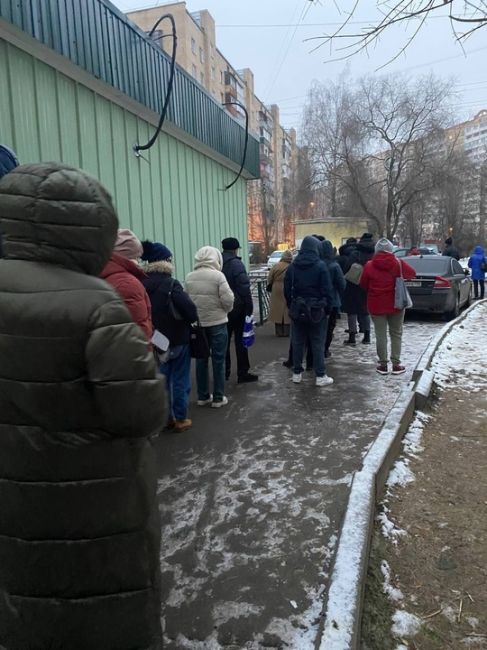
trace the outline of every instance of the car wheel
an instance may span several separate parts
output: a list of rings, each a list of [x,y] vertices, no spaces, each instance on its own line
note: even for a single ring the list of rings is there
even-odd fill
[[[444,314],[445,320],[449,321],[455,319],[459,314],[460,310],[460,306],[459,295],[457,294],[455,298],[454,308],[450,311],[445,312]]]

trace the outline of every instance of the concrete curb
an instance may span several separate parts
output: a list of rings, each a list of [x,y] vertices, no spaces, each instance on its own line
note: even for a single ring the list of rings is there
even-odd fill
[[[430,369],[433,358],[438,348],[451,329],[463,320],[479,303],[474,303],[459,316],[445,325],[433,339],[421,356],[413,372],[413,379],[401,392],[387,416],[379,433],[363,460],[362,467],[354,476],[338,545],[329,589],[322,635],[316,646],[321,650],[358,650],[360,643],[360,632],[363,597],[376,504],[383,490],[388,473],[400,450],[402,440],[412,420],[416,409],[425,407],[434,383],[434,374]]]

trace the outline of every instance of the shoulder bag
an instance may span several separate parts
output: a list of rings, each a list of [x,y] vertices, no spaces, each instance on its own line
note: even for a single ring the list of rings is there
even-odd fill
[[[173,302],[172,293],[175,282],[174,278],[171,278],[167,300],[167,304],[168,312],[172,319],[178,321],[184,320],[183,318],[177,309]]]
[[[363,271],[363,266],[357,262],[354,262],[349,269],[344,275],[345,279],[349,282],[356,285],[360,285],[360,281]]]
[[[204,328],[199,320],[191,325],[190,336],[190,347],[191,357],[197,359],[207,359],[210,355],[210,349]]]
[[[395,284],[395,298],[394,305],[395,309],[401,310],[411,308],[413,305],[413,303],[403,277],[402,262],[398,260],[399,261],[401,276],[396,277]]]

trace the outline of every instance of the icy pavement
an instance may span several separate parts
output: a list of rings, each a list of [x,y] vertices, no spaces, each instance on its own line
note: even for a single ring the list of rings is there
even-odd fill
[[[159,494],[162,523],[162,569],[165,635],[165,649],[267,648],[288,647],[297,650],[312,650],[317,636],[324,595],[351,479],[404,383],[409,381],[415,361],[444,322],[408,320],[405,325],[403,360],[409,369],[405,376],[377,376],[374,346],[343,347],[345,319],[338,326],[327,371],[336,381],[328,388],[315,388],[312,373],[307,373],[301,385],[293,385],[282,361],[287,355],[288,339],[276,339],[271,325],[258,330],[258,341],[250,353],[260,377],[258,384],[238,385],[229,381],[229,406],[218,411],[193,407],[194,428],[185,435],[162,435],[158,447],[160,475]]]

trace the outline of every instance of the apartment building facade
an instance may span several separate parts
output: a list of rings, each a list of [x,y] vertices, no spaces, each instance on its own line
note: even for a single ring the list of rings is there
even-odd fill
[[[197,81],[218,103],[223,104],[230,114],[243,123],[245,119],[244,111],[234,102],[244,105],[249,115],[249,132],[260,141],[260,179],[247,182],[249,240],[262,242],[265,249],[273,248],[278,241],[293,243],[292,226],[291,186],[292,162],[296,154],[296,134],[294,130],[288,132],[279,124],[279,108],[275,106],[267,107],[255,94],[253,72],[248,68],[236,70],[217,47],[215,21],[207,9],[189,13],[186,2],[180,1],[131,12],[126,15],[144,31],[149,34],[160,17],[165,13],[171,13],[176,21],[178,40],[177,63]],[[169,54],[172,48],[171,33],[167,22],[163,21],[152,34],[153,41]]]

